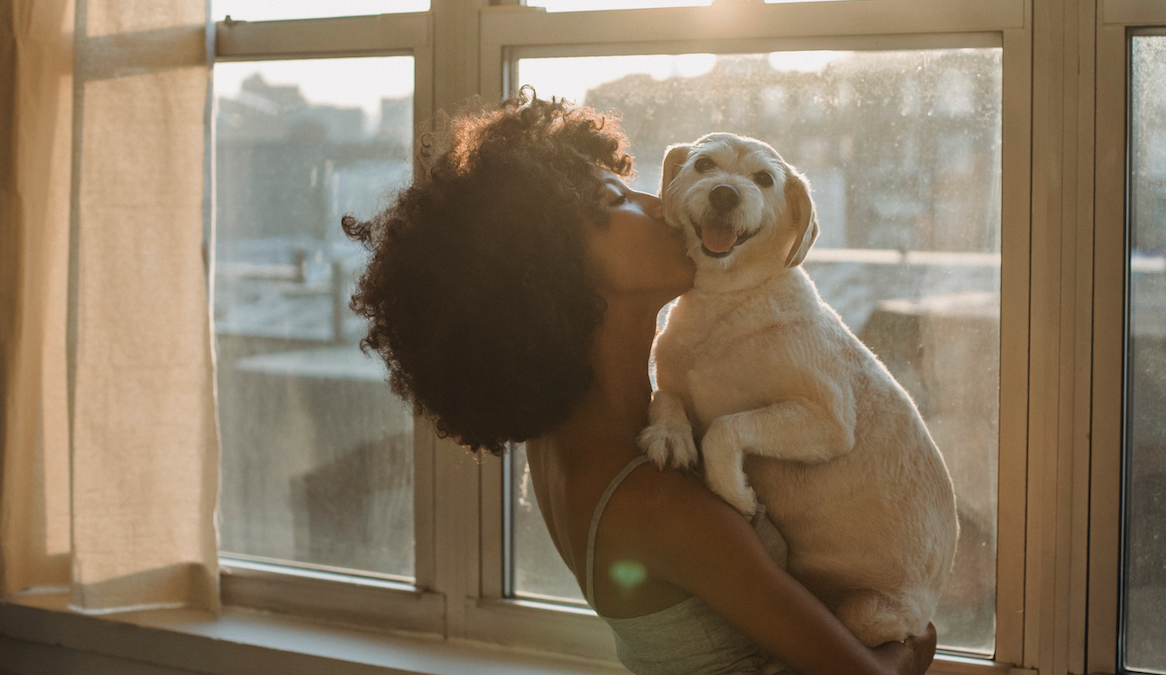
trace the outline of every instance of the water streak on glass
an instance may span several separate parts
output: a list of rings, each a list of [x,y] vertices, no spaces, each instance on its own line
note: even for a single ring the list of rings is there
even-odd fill
[[[347,307],[356,275],[366,262],[364,249],[344,237],[339,224],[345,213],[368,219],[384,196],[411,179],[413,59],[409,57],[215,64],[215,138],[216,226],[214,318],[218,364],[218,389],[222,444],[221,548],[224,554],[241,554],[378,573],[409,580],[413,575],[413,424],[411,414],[386,386],[384,365],[359,350],[364,324]]]
[[[1126,527],[1125,666],[1132,671],[1166,673],[1166,541],[1166,337],[1166,92],[1161,83],[1166,81],[1166,36],[1137,36],[1133,38],[1131,104],[1129,312],[1127,332],[1126,450],[1127,454]]]
[[[822,234],[804,265],[824,297],[912,395],[946,461],[956,486],[961,531],[956,559],[935,619],[943,647],[991,657],[995,648],[995,623],[1000,291],[1001,49],[955,49],[888,52],[785,52],[766,54],[556,58],[519,60],[519,83],[533,85],[541,97],[560,96],[621,116],[636,162],[635,189],[657,194],[664,148],[717,130],[764,139],[810,179]],[[578,601],[578,587],[550,544],[528,489],[528,474],[515,474],[515,594],[553,596]]]

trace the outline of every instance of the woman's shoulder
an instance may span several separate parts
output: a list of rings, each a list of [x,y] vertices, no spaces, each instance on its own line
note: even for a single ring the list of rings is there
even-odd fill
[[[616,548],[633,549],[653,568],[674,582],[687,575],[680,568],[701,556],[694,557],[702,548],[726,546],[760,546],[752,526],[747,519],[709,489],[698,474],[671,468],[660,468],[648,461],[630,473],[612,497],[604,514],[608,524],[608,542]]]
[[[638,617],[671,607],[693,595],[685,583],[676,583],[685,576],[677,573],[686,556],[683,550],[690,545],[701,546],[699,529],[688,526],[687,505],[699,504],[711,495],[698,477],[672,469],[660,469],[650,463],[635,462],[626,466],[630,471],[610,483],[615,486],[606,504],[600,499],[594,511],[600,517],[595,546],[595,600],[597,612],[609,618]],[[613,571],[612,575],[597,573],[609,569]],[[624,573],[615,576],[617,568]],[[618,477],[617,469],[611,473]]]

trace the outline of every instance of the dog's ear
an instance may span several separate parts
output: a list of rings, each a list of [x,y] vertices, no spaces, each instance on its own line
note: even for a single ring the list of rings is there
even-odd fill
[[[803,175],[789,169],[784,190],[786,205],[786,214],[794,234],[794,244],[785,263],[786,268],[794,267],[802,263],[819,234],[819,228],[815,207],[811,198],[809,185]]]
[[[661,176],[661,188],[660,192],[661,198],[665,193],[666,189],[675,178],[686,161],[693,144],[679,144],[668,147],[663,162]]]

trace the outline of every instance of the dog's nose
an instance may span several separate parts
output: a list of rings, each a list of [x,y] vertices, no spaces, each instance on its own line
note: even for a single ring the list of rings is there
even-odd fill
[[[715,187],[710,193],[709,199],[713,208],[719,211],[727,211],[737,206],[740,201],[739,193],[732,185],[722,184]]]

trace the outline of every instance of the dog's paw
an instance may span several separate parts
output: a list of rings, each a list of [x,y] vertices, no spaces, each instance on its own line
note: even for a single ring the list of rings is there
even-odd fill
[[[711,490],[748,518],[752,518],[757,508],[757,500],[754,490],[749,486],[742,468],[742,452],[736,436],[724,417],[714,420],[700,443],[705,462],[706,481]]]
[[[638,437],[638,445],[659,468],[669,465],[682,469],[691,469],[697,464],[699,457],[690,425],[659,423],[645,428]]]
[[[739,468],[735,469],[728,467],[713,469],[706,460],[706,481],[710,489],[746,517],[752,519],[757,510],[758,504],[755,491],[748,484],[744,474]]]
[[[742,490],[736,491],[731,494],[722,494],[721,496],[734,508],[739,511],[742,515],[751,520],[756,512],[758,507],[758,503],[755,492],[752,488],[747,486]]]

